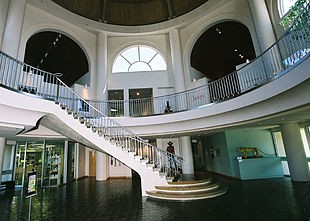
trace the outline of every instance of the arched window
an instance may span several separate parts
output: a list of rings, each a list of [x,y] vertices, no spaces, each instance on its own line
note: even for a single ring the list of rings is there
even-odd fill
[[[290,9],[297,1],[298,0],[278,0],[279,11],[280,17],[283,17]]]
[[[137,46],[133,46],[126,49],[117,56],[114,62],[112,70],[112,73],[123,72],[127,72],[148,71],[155,71],[166,70],[167,66],[164,58],[158,51],[153,48],[146,46],[139,45]]]

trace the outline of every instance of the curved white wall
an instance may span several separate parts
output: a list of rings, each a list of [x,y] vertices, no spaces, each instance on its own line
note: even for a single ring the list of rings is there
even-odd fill
[[[169,34],[172,29],[177,30],[180,40],[181,60],[184,74],[186,90],[193,87],[190,75],[190,57],[193,46],[202,33],[215,24],[228,20],[237,21],[245,25],[250,31],[256,51],[259,51],[258,41],[249,7],[247,0],[211,0],[191,12],[172,20],[158,24],[134,27],[109,25],[83,18],[60,7],[51,1],[30,0],[27,4],[23,27],[19,52],[19,59],[23,60],[26,43],[30,36],[37,32],[47,30],[54,30],[65,34],[75,40],[83,49],[89,61],[90,77],[95,79],[98,74],[96,68],[96,56],[97,44],[96,40],[99,32],[105,32],[107,36],[107,51],[108,89],[123,88],[125,85],[130,88],[135,88],[135,85],[128,85],[125,77],[116,81],[111,73],[114,58],[121,50],[130,45],[137,44],[146,44],[158,49],[167,58],[168,71],[165,79],[173,78],[172,61]],[[158,78],[152,78],[149,82],[153,83],[152,87],[155,88]],[[168,87],[175,86],[168,82],[162,87]],[[149,78],[145,77],[146,81]]]
[[[281,123],[281,121],[277,122],[271,120],[272,119],[279,116],[284,116],[299,108],[305,108],[309,109],[310,99],[310,55],[308,58],[284,75],[281,76],[277,79],[250,92],[230,100],[219,103],[212,104],[193,110],[166,115],[155,116],[136,118],[125,117],[116,119],[121,125],[129,127],[134,132],[142,136],[146,136],[172,134],[182,134],[194,131],[207,130],[211,130],[263,121],[270,120],[270,124],[274,124]]]

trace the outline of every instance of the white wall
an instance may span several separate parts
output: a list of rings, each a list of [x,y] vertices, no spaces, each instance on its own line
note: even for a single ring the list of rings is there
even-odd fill
[[[7,145],[9,144],[5,145],[4,154],[3,164],[2,167],[2,171],[9,170],[11,170],[12,172],[12,173],[4,175],[3,173],[2,176],[1,182],[12,181],[13,179],[12,175],[13,175],[13,169],[14,165],[13,165],[15,154],[15,145]]]
[[[73,24],[69,23],[62,19],[54,15],[50,13],[51,8],[43,7],[46,11],[41,10],[35,7],[31,4],[27,3],[26,7],[24,20],[23,24],[20,44],[19,48],[18,59],[23,61],[24,56],[27,42],[30,37],[35,34],[42,31],[53,31],[58,32],[64,34],[73,40],[79,45],[86,55],[89,65],[89,69],[90,73],[96,72],[95,56],[96,54],[96,33],[81,28]],[[42,2],[41,0],[41,4],[46,4]],[[36,2],[35,0],[30,2]]]
[[[109,90],[118,89],[124,89],[125,100],[128,100],[128,90],[130,89],[145,88],[152,88],[153,90],[153,96],[160,96],[162,92],[162,88],[173,88],[172,76],[167,72],[165,71],[156,71],[152,72],[142,72],[120,73],[114,73],[110,74],[109,79]]]
[[[19,57],[22,60],[24,54],[26,43],[30,36],[39,31],[54,30],[65,34],[77,42],[84,51],[89,62],[90,68],[90,76],[96,76],[96,66],[97,34],[100,32],[106,32],[107,36],[108,78],[108,89],[122,89],[144,87],[152,87],[154,92],[154,96],[163,95],[166,93],[170,94],[173,87],[174,81],[172,77],[171,52],[169,37],[169,32],[170,28],[177,28],[180,38],[181,55],[183,58],[183,64],[186,82],[186,89],[193,87],[192,82],[190,62],[190,54],[195,43],[202,33],[212,26],[223,21],[231,20],[240,22],[249,28],[254,43],[255,49],[259,48],[257,39],[252,19],[247,0],[211,0],[206,3],[192,12],[178,18],[160,24],[137,27],[125,27],[109,25],[83,18],[67,11],[50,1],[44,2],[37,0],[31,0],[27,4],[22,33]],[[129,46],[137,44],[144,44],[155,48],[161,52],[167,61],[167,65],[168,69],[166,73],[155,73],[149,74],[136,73],[132,75],[118,74],[111,74],[113,62],[116,56],[124,49]],[[158,88],[169,88],[169,90],[162,90]]]
[[[112,178],[122,178],[126,177],[127,178],[131,177],[131,169],[129,168],[118,160],[113,157],[109,156],[108,159],[108,165],[109,169],[108,170],[109,176],[107,177]]]
[[[78,166],[77,177],[76,177],[77,179],[80,178],[84,177],[86,175],[85,171],[87,170],[85,170],[86,160],[86,156],[85,152],[86,153],[85,149],[86,147],[84,145],[80,144],[78,146],[79,151],[78,149]]]
[[[90,91],[88,85],[86,85],[74,84],[72,87],[73,90],[80,96],[84,99],[90,99]]]

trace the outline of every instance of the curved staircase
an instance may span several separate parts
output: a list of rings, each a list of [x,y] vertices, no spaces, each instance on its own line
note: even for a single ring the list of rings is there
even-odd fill
[[[207,179],[188,181],[168,182],[168,186],[155,186],[155,190],[146,191],[148,197],[152,199],[162,200],[177,201],[190,201],[206,199],[216,197],[225,194],[228,190],[227,186],[218,183],[211,178],[207,178]]]

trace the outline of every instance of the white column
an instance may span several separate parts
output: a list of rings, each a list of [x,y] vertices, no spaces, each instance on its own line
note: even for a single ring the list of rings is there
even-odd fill
[[[26,4],[26,0],[10,0],[9,5],[5,27],[2,41],[1,50],[14,58],[17,58],[19,46],[22,27],[23,23]]]
[[[287,158],[289,168],[291,176],[291,179],[294,181],[306,182],[310,181],[310,175],[309,168],[301,136],[300,132],[300,128],[298,124],[296,123],[287,123],[280,126],[285,150]]]
[[[89,148],[85,148],[85,176],[88,177],[89,177],[90,163],[90,157],[89,153],[90,155],[90,150]]]
[[[174,80],[175,93],[181,92],[185,90],[185,80],[183,68],[182,56],[181,51],[179,34],[177,29],[171,29],[169,32],[171,51],[172,65],[172,69]]]
[[[124,105],[124,116],[129,116],[130,112],[129,107],[129,102],[125,102]],[[124,88],[124,99],[125,101],[129,101],[129,92],[128,88]]]
[[[108,176],[107,171],[107,155],[101,152],[97,151],[96,152],[96,180],[99,181],[107,180]]]
[[[107,65],[107,34],[103,32],[99,32],[97,35],[97,58],[96,62],[97,66],[96,83],[96,99],[105,100],[107,100],[107,84],[108,80]]]
[[[180,138],[181,142],[181,157],[184,159],[182,169],[183,174],[194,174],[193,153],[192,155],[191,139],[190,136],[184,136]]]
[[[2,137],[0,137],[0,183],[1,185],[2,171],[3,166],[4,154],[5,150],[6,138]]]
[[[0,3],[0,46],[2,45],[2,41],[3,35],[5,29],[5,25],[6,21],[8,8],[9,4],[9,0],[1,0]]]
[[[64,146],[64,165],[63,169],[64,167],[63,176],[63,183],[65,184],[67,183],[68,171],[67,172],[68,164],[68,142],[70,141],[66,140],[65,139]]]
[[[271,46],[276,40],[268,11],[265,1],[261,0],[248,0],[254,23],[257,36],[260,44],[260,48],[261,52],[263,52]]]

